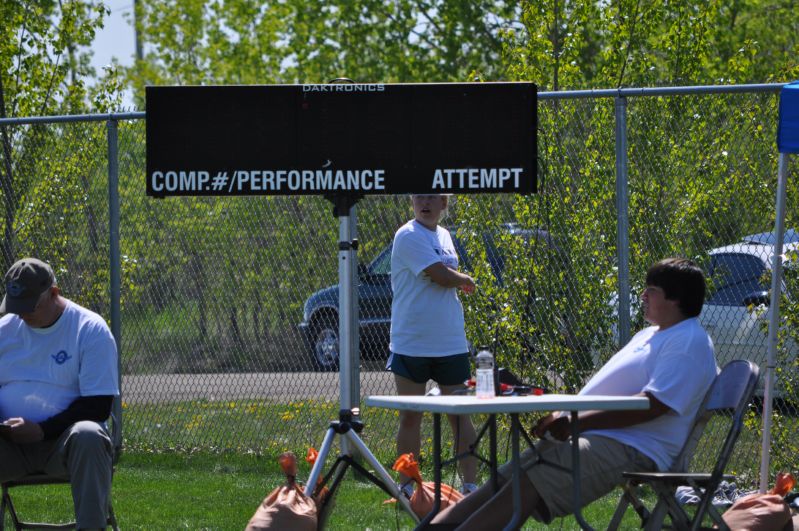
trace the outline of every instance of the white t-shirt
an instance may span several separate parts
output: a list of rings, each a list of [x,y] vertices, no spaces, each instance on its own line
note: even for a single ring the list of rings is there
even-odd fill
[[[646,328],[635,335],[627,345],[615,355],[594,375],[579,393],[585,395],[633,395],[647,391],[672,410],[649,422],[619,429],[590,430],[587,432],[605,436],[635,448],[652,459],[661,471],[668,470],[681,449],[693,424],[698,408],[718,372],[711,340],[696,318],[689,318],[662,331],[655,326]]]
[[[0,319],[0,419],[4,420],[11,417],[22,417],[35,422],[41,422],[64,410],[79,396],[119,395],[117,353],[114,339],[104,319],[95,313],[64,298],[67,304],[64,312],[52,326],[45,328],[31,328],[15,314],[8,314]]]
[[[433,232],[412,219],[396,232],[393,243],[391,262],[391,278],[393,294],[390,341],[390,352],[410,356],[439,357],[467,353],[468,346],[465,334],[463,309],[457,294],[457,288],[446,288],[437,284],[423,272],[425,268],[439,262],[452,269],[458,269],[458,257],[449,232],[439,225]]]

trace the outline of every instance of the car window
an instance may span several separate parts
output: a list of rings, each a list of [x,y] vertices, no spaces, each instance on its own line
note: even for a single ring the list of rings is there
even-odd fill
[[[721,305],[744,306],[743,301],[746,296],[765,289],[761,283],[761,279],[765,269],[763,261],[752,255],[736,253],[725,253],[712,256],[709,272],[713,288],[707,303]]]
[[[374,275],[390,275],[391,269],[391,245],[390,245],[376,257],[370,265],[370,272]]]

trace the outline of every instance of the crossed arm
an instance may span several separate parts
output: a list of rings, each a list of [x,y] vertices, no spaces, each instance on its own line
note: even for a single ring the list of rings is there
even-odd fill
[[[467,294],[474,292],[475,288],[475,282],[470,276],[445,266],[442,262],[438,262],[429,266],[423,270],[435,283],[447,288],[460,288]]]

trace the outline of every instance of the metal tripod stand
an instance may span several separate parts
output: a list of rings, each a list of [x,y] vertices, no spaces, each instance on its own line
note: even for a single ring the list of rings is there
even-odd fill
[[[313,467],[305,489],[305,494],[310,497],[317,489],[317,485],[335,437],[340,436],[340,455],[320,483],[325,486],[332,476],[333,482],[320,510],[320,521],[323,521],[329,504],[348,467],[351,466],[397,500],[417,524],[420,520],[411,509],[409,500],[403,495],[395,482],[358,435],[363,429],[363,424],[359,419],[359,367],[354,362],[358,349],[357,240],[355,230],[355,204],[360,197],[348,195],[338,195],[327,198],[334,204],[334,214],[340,221],[338,250],[339,264],[339,330],[340,406],[339,419],[330,423],[316,461]],[[377,476],[363,468],[353,457],[353,449],[372,467]]]

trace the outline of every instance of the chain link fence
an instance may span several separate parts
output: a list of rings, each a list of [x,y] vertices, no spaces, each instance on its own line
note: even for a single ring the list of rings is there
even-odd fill
[[[44,118],[34,124],[3,120],[4,267],[23,255],[35,255],[52,262],[66,296],[112,319],[109,252],[116,231],[109,229],[108,137],[117,140],[121,300],[119,323],[125,418],[124,436],[127,446],[156,449],[217,449],[265,452],[319,445],[329,422],[339,415],[337,222],[330,203],[320,197],[229,197],[152,199],[145,195],[145,130],[144,113],[103,121],[85,117]],[[463,265],[478,281],[477,293],[462,297],[470,342],[493,349],[499,363],[526,381],[555,391],[573,392],[643,324],[637,301],[647,266],[663,257],[678,255],[696,260],[709,276],[709,295],[700,319],[714,338],[719,366],[736,357],[754,360],[765,371],[771,245],[767,237],[774,226],[777,168],[775,137],[779,85],[726,93],[699,88],[648,93],[541,93],[539,103],[539,193],[531,196],[457,196],[443,223],[452,229]],[[356,206],[359,266],[360,378],[355,388],[359,396],[394,393],[393,378],[385,371],[390,317],[390,246],[395,229],[413,216],[408,197],[367,197]],[[772,470],[791,469],[796,451],[797,348],[796,261],[797,233],[788,232],[786,286],[780,342],[775,425],[772,434]],[[756,403],[731,465],[744,482],[757,480],[762,419]],[[396,414],[363,410],[365,443],[393,456]],[[796,228],[797,184],[789,178],[786,228]]]

